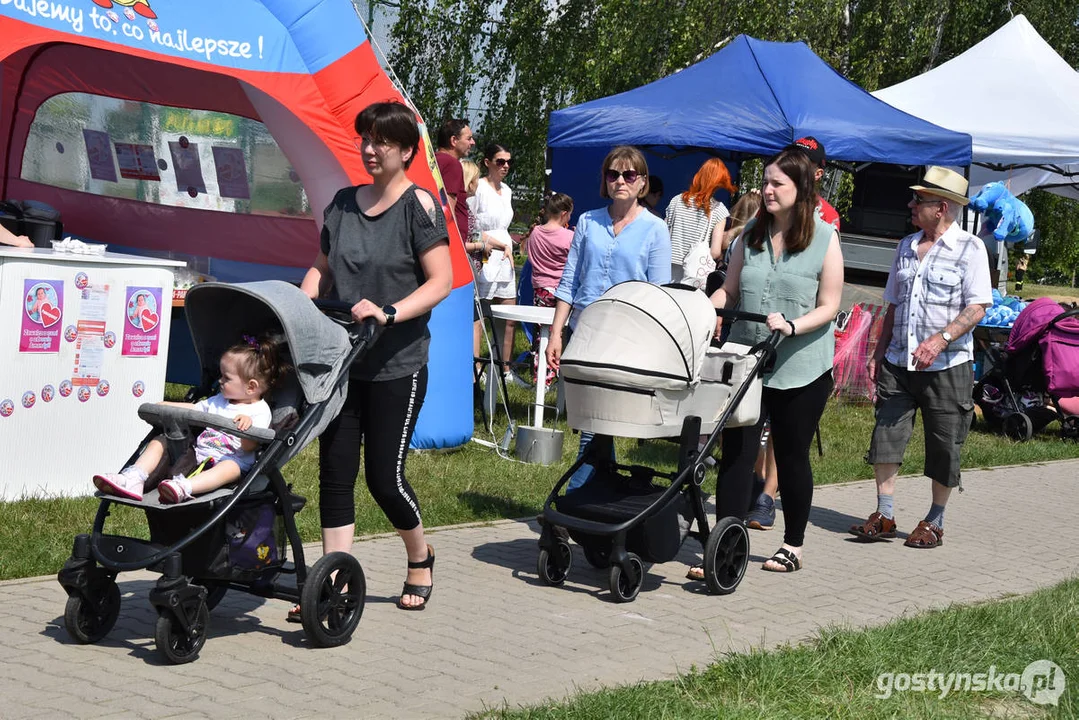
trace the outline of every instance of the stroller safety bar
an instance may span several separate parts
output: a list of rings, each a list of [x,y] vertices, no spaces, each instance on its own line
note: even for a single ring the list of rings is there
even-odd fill
[[[241,438],[255,441],[264,444],[272,442],[276,437],[275,431],[265,428],[250,427],[247,431],[239,431],[233,423],[218,415],[196,411],[186,408],[150,403],[144,403],[139,407],[138,414],[141,419],[156,427],[167,430],[172,426],[185,424],[190,427],[213,428]]]

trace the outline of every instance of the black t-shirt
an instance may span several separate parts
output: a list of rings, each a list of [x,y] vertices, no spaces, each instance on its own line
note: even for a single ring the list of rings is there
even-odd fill
[[[391,207],[378,215],[365,215],[356,202],[357,187],[348,187],[339,191],[325,211],[321,239],[321,249],[328,259],[328,265],[333,277],[332,298],[354,304],[365,298],[380,306],[396,303],[412,293],[426,280],[419,259],[420,253],[440,242],[449,242],[442,207],[428,190],[412,186]],[[353,366],[351,376],[363,380],[392,380],[413,374],[427,363],[430,335],[427,326],[430,312],[408,321],[401,321],[386,329],[371,349]],[[434,210],[429,212],[420,201],[417,193],[426,193]]]

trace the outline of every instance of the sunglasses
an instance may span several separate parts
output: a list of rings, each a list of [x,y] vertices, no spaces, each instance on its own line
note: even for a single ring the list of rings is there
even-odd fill
[[[363,147],[366,141],[375,149],[383,151],[394,146],[392,143],[368,138],[365,142],[364,136],[356,136],[353,140],[354,146],[363,153]]]
[[[607,169],[604,174],[607,183],[615,183],[620,177],[624,179],[627,184],[631,184],[644,175],[644,174],[634,170],[619,171],[612,169]]]
[[[913,193],[911,202],[912,202],[916,205],[931,204],[945,202],[941,199],[924,198],[917,193]]]
[[[497,158],[493,160],[495,165],[501,168],[502,167],[512,168],[514,160],[510,159],[501,158]]]

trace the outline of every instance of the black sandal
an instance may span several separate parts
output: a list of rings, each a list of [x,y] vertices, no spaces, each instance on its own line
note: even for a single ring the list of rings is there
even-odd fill
[[[785,548],[781,547],[773,555],[769,560],[783,567],[783,570],[772,569],[767,566],[767,562],[761,566],[763,570],[771,572],[790,573],[801,569],[802,565],[798,557],[791,551]]]
[[[417,585],[405,582],[397,605],[399,609],[410,611],[420,611],[425,609],[433,591],[433,585]],[[433,584],[433,569],[435,558],[432,546],[427,545],[428,556],[424,561],[418,562],[409,561],[407,565],[409,569],[430,569]],[[411,595],[419,597],[424,601],[420,604],[413,606],[402,605],[401,600],[405,595]]]

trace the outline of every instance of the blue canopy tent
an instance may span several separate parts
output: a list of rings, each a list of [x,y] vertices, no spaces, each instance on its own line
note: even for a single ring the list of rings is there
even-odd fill
[[[579,211],[599,206],[599,168],[604,156],[614,145],[629,144],[645,148],[652,173],[663,176],[669,198],[685,189],[694,172],[708,155],[718,155],[736,162],[745,156],[769,156],[801,136],[812,135],[825,144],[829,159],[907,165],[936,164],[962,167],[971,164],[971,136],[947,130],[903,112],[883,102],[840,75],[802,43],[765,42],[741,34],[723,48],[697,64],[639,88],[551,113],[548,137],[551,189],[571,194]]]

